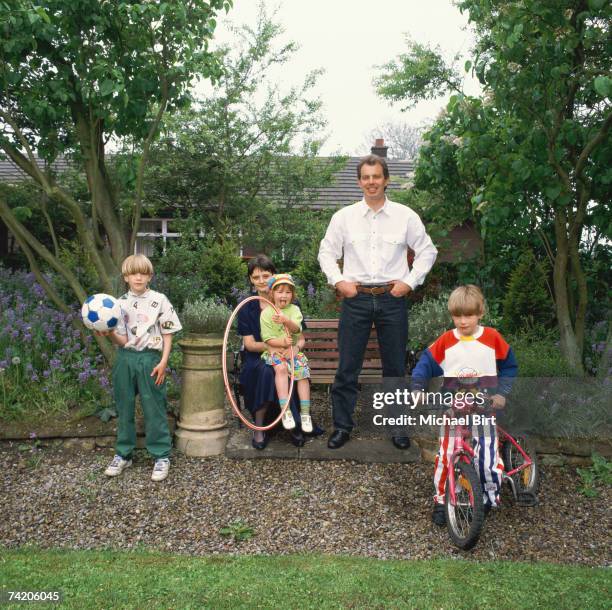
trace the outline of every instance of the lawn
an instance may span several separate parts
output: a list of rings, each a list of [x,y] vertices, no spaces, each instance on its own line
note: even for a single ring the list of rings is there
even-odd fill
[[[385,561],[375,559],[321,555],[192,557],[142,551],[130,552],[106,551],[53,551],[24,548],[17,550],[2,549],[0,557],[0,590],[5,595],[8,590],[61,591],[64,597],[60,608],[165,608],[276,608],[472,608],[477,607],[516,608],[609,608],[611,578],[609,569],[578,566],[505,562],[477,563],[469,560]]]

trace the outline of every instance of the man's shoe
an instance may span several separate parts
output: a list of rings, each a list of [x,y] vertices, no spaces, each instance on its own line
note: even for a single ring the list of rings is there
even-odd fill
[[[396,448],[404,450],[409,448],[411,443],[410,442],[410,438],[406,436],[394,436],[396,437],[392,437],[392,440],[393,444]]]
[[[167,478],[169,470],[170,462],[169,458],[160,458],[155,461],[153,472],[151,477],[152,481],[162,481]]]
[[[350,434],[342,430],[335,430],[328,440],[328,448],[333,449],[337,449],[343,446],[350,438]]]
[[[115,455],[112,461],[109,465],[104,472],[104,474],[110,477],[114,477],[120,475],[124,469],[132,465],[132,459],[125,459],[119,455]]]
[[[305,440],[304,436],[302,432],[298,430],[292,430],[290,434],[291,441],[293,445],[297,447],[301,447],[305,445]]]
[[[252,444],[253,448],[257,450],[261,450],[265,449],[268,443],[269,438],[267,434],[265,432],[263,435],[263,440],[257,442],[253,436],[252,440]]]
[[[432,515],[432,520],[435,525],[442,527],[446,525],[445,506],[442,504],[435,503]]]

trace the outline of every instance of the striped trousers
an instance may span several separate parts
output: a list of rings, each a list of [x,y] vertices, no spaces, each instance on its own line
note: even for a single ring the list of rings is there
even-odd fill
[[[499,502],[499,497],[504,467],[499,451],[497,434],[495,425],[473,425],[472,430],[472,447],[474,451],[474,464],[482,486],[483,502],[491,506],[497,506]],[[454,448],[455,438],[455,426],[445,426],[440,429],[439,448],[435,461],[434,483],[435,491],[434,502],[444,504],[445,488],[448,475],[448,468]]]

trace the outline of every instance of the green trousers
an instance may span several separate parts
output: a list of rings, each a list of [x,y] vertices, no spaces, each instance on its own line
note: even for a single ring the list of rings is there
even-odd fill
[[[152,370],[160,361],[161,353],[156,350],[137,351],[119,348],[113,370],[113,389],[118,417],[116,453],[126,459],[130,458],[136,445],[135,408],[135,397],[139,394],[144,417],[147,450],[156,459],[169,457],[172,443],[167,420],[166,397],[166,381],[159,386],[155,385],[155,377],[151,377]]]

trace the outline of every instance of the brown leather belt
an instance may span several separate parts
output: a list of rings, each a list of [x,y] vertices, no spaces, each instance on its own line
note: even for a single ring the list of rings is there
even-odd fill
[[[391,291],[393,287],[392,283],[379,286],[373,286],[371,287],[359,285],[357,287],[357,292],[362,293],[373,295],[380,295]]]

